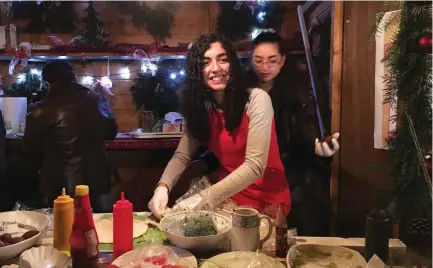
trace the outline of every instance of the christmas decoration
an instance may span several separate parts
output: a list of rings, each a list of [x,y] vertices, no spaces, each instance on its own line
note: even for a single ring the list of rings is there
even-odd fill
[[[409,1],[402,1],[399,8],[384,24],[385,30],[392,26],[397,26],[397,31],[390,44],[388,54],[384,61],[388,70],[384,77],[385,89],[387,97],[385,101],[398,110],[397,118],[391,118],[396,121],[397,128],[391,135],[388,141],[392,162],[391,176],[394,182],[395,218],[402,220],[401,238],[415,246],[419,245],[414,239],[420,234],[430,236],[427,240],[431,241],[431,232],[425,232],[426,229],[431,228],[432,208],[432,184],[431,175],[426,164],[425,155],[431,155],[432,145],[432,106],[431,102],[432,92],[432,77],[431,68],[432,64],[431,45],[429,53],[418,53],[418,44],[420,36],[425,36],[425,32],[431,32],[432,27],[430,14],[431,2]],[[385,2],[384,9],[377,18],[376,32],[384,30],[378,27],[387,11],[396,9],[395,2]],[[421,223],[414,219],[424,219]],[[418,238],[424,241],[422,237]]]
[[[28,104],[36,102],[42,99],[46,94],[46,88],[44,82],[42,81],[41,70],[32,68],[26,72],[19,75],[17,81],[12,84],[10,88],[4,90],[4,94],[7,96],[16,97],[27,97]]]
[[[93,46],[98,47],[102,47],[108,45],[108,39],[106,38],[110,35],[103,30],[104,23],[99,17],[99,13],[96,8],[94,1],[89,1],[88,8],[84,9],[87,14],[87,17],[83,18],[83,21],[86,25],[80,34],[81,38],[76,38],[74,43],[84,44]]]
[[[155,113],[157,118],[155,119],[159,119],[169,112],[176,111],[178,110],[179,101],[177,89],[182,82],[184,77],[181,73],[184,67],[182,63],[184,63],[184,60],[163,60],[157,70],[155,76],[149,71],[140,73],[136,79],[134,84],[130,89],[136,109],[140,110],[151,111]],[[173,79],[171,74],[180,74]]]
[[[219,2],[220,10],[217,20],[217,31],[233,41],[244,39],[249,37],[249,34],[256,35],[264,29],[274,29],[277,33],[281,29],[284,18],[286,7],[284,2],[270,1],[263,0],[261,1],[239,0],[233,6],[233,2],[221,1]]]
[[[122,13],[131,15],[133,24],[136,28],[145,30],[157,40],[158,40],[164,43],[166,39],[171,37],[171,29],[174,23],[174,19],[173,12],[177,10],[178,6],[177,2],[171,2],[161,1],[161,3],[157,3],[154,8],[151,8],[149,4],[145,2],[141,1],[137,2],[129,1],[131,2],[113,2],[113,4],[116,4],[117,9]]]
[[[18,47],[14,47],[8,44],[6,46],[5,51],[8,53],[12,54],[12,59],[9,65],[9,75],[10,75],[14,74],[14,70],[19,61],[21,61],[21,66],[26,68],[27,64],[27,60],[31,57],[31,51],[32,47],[30,43],[26,42],[22,42]]]
[[[34,33],[54,32],[57,33],[71,33],[76,31],[75,23],[79,21],[76,12],[74,12],[74,2],[60,1],[49,1],[48,3],[43,1],[12,1],[12,9],[11,11],[15,20],[24,20],[28,21],[27,25],[23,28],[23,32]]]
[[[418,42],[421,49],[424,53],[432,53],[432,47],[433,43],[432,42],[432,33],[431,31],[426,34],[426,35],[419,38]]]
[[[84,68],[88,67],[87,66],[87,62],[85,58],[84,54],[83,52],[82,58],[80,62],[80,65]]]
[[[418,248],[422,248],[430,244],[430,248],[431,248],[432,226],[432,224],[431,219],[421,218],[414,218],[409,221],[408,228],[408,232],[410,243],[414,245]]]

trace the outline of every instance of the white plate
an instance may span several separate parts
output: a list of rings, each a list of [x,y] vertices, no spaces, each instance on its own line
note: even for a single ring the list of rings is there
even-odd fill
[[[72,266],[72,259],[61,253],[56,249],[52,246],[43,246],[39,247],[34,247],[30,249],[25,251],[21,254],[19,264],[19,268],[32,268],[53,267],[64,267],[64,268]]]
[[[8,222],[15,221],[20,224],[22,224],[33,227],[40,232],[37,235],[25,240],[18,243],[3,247],[0,247],[0,260],[4,260],[12,258],[19,255],[24,251],[34,246],[37,242],[40,237],[42,232],[46,231],[49,225],[49,218],[45,215],[37,212],[27,211],[12,211],[10,212],[6,212],[0,213],[0,224],[3,222]],[[18,232],[12,235],[12,237],[20,236],[29,230],[19,228]]]
[[[366,267],[367,264],[365,260],[358,252],[344,247],[323,245],[305,244],[293,246],[289,251],[286,260],[289,268],[293,267],[300,268],[321,268],[326,267],[351,268]]]
[[[201,268],[217,268],[221,267],[228,268],[246,268],[250,267],[271,268],[286,268],[283,264],[277,260],[262,253],[251,252],[243,251],[237,252],[230,252],[221,254],[214,257],[204,262],[201,266]],[[261,264],[258,266],[259,262]]]
[[[148,249],[149,246],[145,246],[141,247],[126,253],[122,255],[113,261],[112,264],[116,265],[120,267],[127,265],[138,260],[143,257],[143,256]],[[179,257],[190,264],[188,268],[196,268],[198,267],[198,263],[196,258],[188,251],[180,248],[168,246],[164,246],[167,248],[177,255]]]

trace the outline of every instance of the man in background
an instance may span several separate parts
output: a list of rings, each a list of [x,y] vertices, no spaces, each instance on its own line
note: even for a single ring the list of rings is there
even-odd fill
[[[38,167],[40,174],[39,189],[44,199],[44,206],[52,206],[53,202],[61,193],[62,187],[66,188],[68,195],[74,195],[75,186],[82,184],[89,185],[92,206],[95,212],[106,212],[112,210],[112,203],[108,195],[111,184],[111,171],[103,144],[103,140],[112,140],[116,138],[118,129],[117,122],[104,95],[95,93],[77,83],[75,73],[72,66],[66,61],[53,61],[45,65],[42,71],[42,77],[48,88],[48,93],[45,99],[30,106],[26,121],[26,127],[22,146],[24,152]]]

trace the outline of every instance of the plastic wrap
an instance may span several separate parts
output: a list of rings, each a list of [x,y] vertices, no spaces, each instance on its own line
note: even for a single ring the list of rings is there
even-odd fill
[[[170,249],[164,246],[160,245],[153,245],[146,247],[146,250],[142,250],[140,256],[137,260],[132,261],[128,264],[118,266],[121,268],[164,268],[168,267],[175,268],[188,268],[190,264],[185,260],[179,257]]]
[[[213,201],[214,197],[210,196],[206,190],[212,185],[209,181],[207,177],[202,177],[201,179],[191,186],[189,190],[177,200],[176,199],[175,206],[168,212],[171,213],[185,211],[209,211],[221,213],[227,217],[231,217],[231,213],[237,206],[235,202],[230,199],[225,200],[224,202],[215,206]]]
[[[48,235],[52,234],[53,226],[53,210],[52,208],[48,208],[36,209],[29,207],[22,203],[18,201],[19,202],[16,202],[12,211],[32,211],[36,212],[41,213],[47,216],[49,220],[49,223],[48,228],[43,235],[44,236],[50,236]]]

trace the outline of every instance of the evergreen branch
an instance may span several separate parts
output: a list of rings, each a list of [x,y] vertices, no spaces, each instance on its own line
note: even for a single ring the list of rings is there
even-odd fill
[[[425,161],[423,153],[423,151],[421,148],[413,123],[411,118],[407,112],[406,108],[404,112],[409,124],[409,127],[417,154],[418,158],[419,163],[420,162],[423,172],[424,178],[428,187],[431,199],[432,197],[433,199],[432,190],[432,182],[426,167],[424,163]]]

